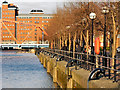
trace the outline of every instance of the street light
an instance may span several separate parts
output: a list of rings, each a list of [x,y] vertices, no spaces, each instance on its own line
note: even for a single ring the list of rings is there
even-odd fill
[[[105,18],[104,31],[104,42],[103,51],[103,55],[106,56],[106,14],[110,12],[109,11],[107,7],[103,7],[102,10],[103,8],[102,13],[104,14]],[[107,66],[107,59],[104,60],[104,65]]]
[[[93,43],[93,21],[96,17],[96,14],[94,13],[90,13],[90,18],[92,21],[92,36],[91,40],[92,38],[91,43],[91,54],[94,54],[94,50]]]
[[[69,48],[68,48],[70,52],[71,48],[71,43],[70,32],[69,33]],[[68,32],[71,27],[72,26],[66,26],[66,29],[68,29]]]

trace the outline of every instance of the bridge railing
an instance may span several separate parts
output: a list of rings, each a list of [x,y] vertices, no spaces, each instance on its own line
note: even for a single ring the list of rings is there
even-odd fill
[[[61,55],[59,56],[64,56],[64,60],[68,62],[68,61],[73,60],[74,60],[75,64],[76,62],[75,66],[80,66],[78,67],[83,68],[90,71],[94,70],[96,68],[102,68],[105,72],[105,77],[106,75],[107,79],[111,79],[115,82],[118,82],[120,79],[120,74],[119,76],[120,72],[120,58],[114,57],[116,58],[107,57],[99,55],[95,55],[84,53],[75,52],[62,50],[54,49],[44,49],[44,51],[54,54]]]

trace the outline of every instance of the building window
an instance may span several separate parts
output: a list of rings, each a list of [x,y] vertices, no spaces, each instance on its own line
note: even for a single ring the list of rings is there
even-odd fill
[[[43,19],[47,19],[47,17],[42,17]]]

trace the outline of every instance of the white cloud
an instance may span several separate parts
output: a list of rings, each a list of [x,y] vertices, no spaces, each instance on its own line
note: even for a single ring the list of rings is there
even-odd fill
[[[22,13],[27,14],[28,13],[33,9],[43,10],[45,14],[52,14],[56,12],[56,8],[57,6],[62,7],[63,6],[63,2],[39,2],[41,1],[37,2],[15,2],[17,1],[21,1],[19,0],[14,0],[16,1],[10,0],[9,1],[8,3],[12,3],[16,5],[16,7],[17,5],[19,9],[19,13]],[[25,0],[23,1],[27,1],[29,0]],[[22,1],[24,0],[20,0]],[[31,0],[33,1],[35,0]],[[2,2],[1,1],[1,3],[2,3]]]

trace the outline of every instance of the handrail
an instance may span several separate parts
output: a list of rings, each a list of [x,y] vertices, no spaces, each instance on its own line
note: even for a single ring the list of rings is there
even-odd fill
[[[116,62],[117,64],[116,59],[117,61],[120,60],[119,58],[115,58],[107,57],[99,55],[95,55],[83,53],[77,52],[68,51],[55,49],[51,49],[45,48],[47,49],[40,49],[42,50],[49,53],[56,54],[59,56],[63,56],[65,61],[68,61],[72,59],[73,60],[77,60],[80,64],[79,66],[83,68],[91,71],[92,70],[97,68],[101,68],[105,70],[105,71],[108,70],[108,73],[109,77],[108,75],[109,79],[113,76],[115,82],[117,81],[116,78],[119,73],[120,75],[120,70],[117,68],[116,68],[119,63],[117,65]],[[103,64],[106,62],[103,62],[106,57],[108,63],[106,64],[108,65]],[[111,63],[111,59],[112,61],[114,58],[114,64]],[[73,55],[74,54],[76,55],[74,58]],[[76,57],[77,55],[79,57]],[[114,76],[112,74],[113,72]],[[66,58],[68,59],[65,59]]]

